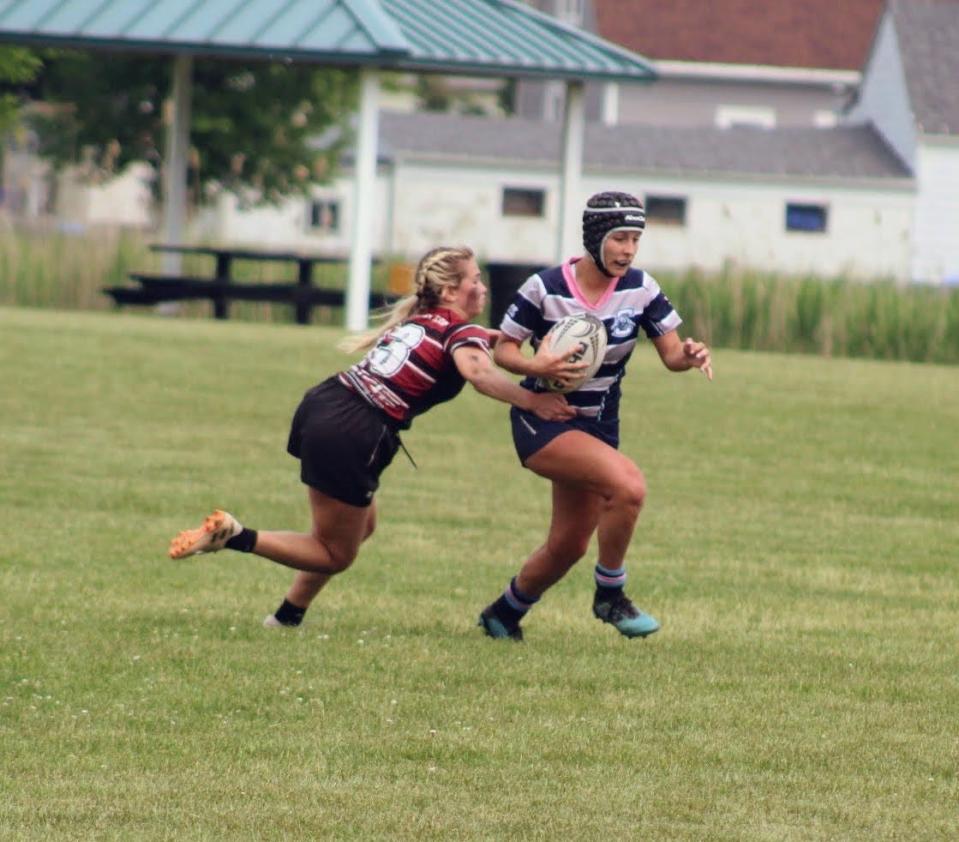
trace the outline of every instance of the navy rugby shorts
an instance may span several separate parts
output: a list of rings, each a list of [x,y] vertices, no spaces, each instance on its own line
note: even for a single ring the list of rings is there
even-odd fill
[[[582,417],[575,417],[568,421],[545,421],[532,413],[511,406],[510,414],[514,446],[521,463],[525,465],[526,461],[535,453],[562,433],[574,430],[579,430],[595,437],[614,448],[619,449],[619,419],[602,420]]]
[[[332,376],[306,392],[293,417],[287,449],[290,454],[300,460],[302,482],[333,498],[353,506],[366,507],[371,503],[382,472],[391,462],[399,446],[398,433],[387,423],[387,416]]]

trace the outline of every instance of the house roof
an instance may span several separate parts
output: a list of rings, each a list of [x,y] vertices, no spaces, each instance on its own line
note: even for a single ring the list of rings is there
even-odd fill
[[[806,128],[766,130],[753,128],[663,127],[636,124],[612,127],[587,125],[584,141],[584,170],[631,171],[753,177],[827,178],[831,180],[911,179],[912,174],[869,125],[824,129]],[[380,153],[386,159],[406,158],[470,162],[510,162],[519,164],[557,166],[560,159],[560,137],[551,124],[515,118],[500,119],[444,114],[405,114],[385,112],[380,117]]]
[[[882,0],[768,0],[758,3],[753,0],[641,0],[593,0],[598,34],[655,60],[859,71],[865,60],[872,36],[884,4]]]
[[[902,58],[910,101],[918,129],[926,134],[959,135],[959,0],[891,0],[890,9]]]
[[[182,53],[347,65],[366,64],[389,68],[483,75],[542,76],[579,79],[652,79],[656,75],[644,58],[512,0],[323,0],[53,0],[0,0],[0,42],[161,53]]]

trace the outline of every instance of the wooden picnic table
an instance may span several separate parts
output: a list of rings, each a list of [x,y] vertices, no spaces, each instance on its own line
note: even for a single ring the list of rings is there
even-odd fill
[[[159,244],[150,245],[151,251],[212,256],[215,261],[213,277],[204,277],[136,272],[130,274],[130,278],[138,283],[138,287],[111,287],[104,290],[118,304],[148,304],[191,299],[208,299],[212,301],[215,319],[228,319],[230,300],[269,301],[293,304],[296,323],[309,324],[312,307],[319,305],[343,306],[345,295],[343,289],[322,289],[313,286],[313,267],[317,264],[345,264],[348,259],[346,255],[310,253],[291,250],[264,250],[224,245],[180,244]],[[233,265],[236,260],[263,262],[294,262],[297,266],[296,284],[268,283],[238,283],[232,276]],[[370,307],[375,308],[387,303],[396,296],[370,293]]]

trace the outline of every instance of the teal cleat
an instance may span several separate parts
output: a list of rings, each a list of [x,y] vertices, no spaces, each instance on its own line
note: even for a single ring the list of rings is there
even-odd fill
[[[593,604],[593,613],[599,619],[614,626],[621,634],[628,638],[640,637],[644,638],[659,630],[660,625],[655,618],[639,610],[626,595],[621,592],[609,600],[600,599],[598,593]]]
[[[522,630],[518,624],[510,626],[503,622],[492,610],[492,606],[488,606],[479,616],[478,625],[483,628],[486,635],[495,639],[511,639],[517,642],[522,642],[523,638],[523,634]]]

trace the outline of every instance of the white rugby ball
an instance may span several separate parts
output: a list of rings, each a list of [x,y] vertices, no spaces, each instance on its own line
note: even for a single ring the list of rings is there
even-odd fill
[[[566,355],[568,360],[574,362],[587,362],[587,367],[580,372],[576,379],[565,383],[554,379],[541,378],[538,383],[551,392],[566,393],[576,390],[593,377],[603,362],[607,346],[607,333],[604,323],[594,315],[582,313],[564,317],[557,322],[546,335],[550,340],[549,345],[551,352]]]

